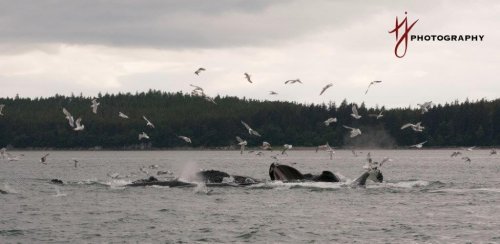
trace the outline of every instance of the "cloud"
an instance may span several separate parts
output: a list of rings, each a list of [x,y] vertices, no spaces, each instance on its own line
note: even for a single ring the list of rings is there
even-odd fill
[[[467,98],[497,98],[500,87],[497,76],[500,59],[495,53],[500,52],[500,32],[495,28],[500,18],[500,4],[494,1],[482,1],[475,3],[448,1],[376,1],[313,1],[200,1],[54,1],[0,1],[0,82],[2,86],[0,96],[49,96],[55,94],[83,93],[90,96],[103,92],[126,92],[145,91],[151,88],[169,91],[189,91],[191,83],[204,87],[209,95],[228,95],[244,97],[318,103],[332,101],[340,102],[344,99],[370,105],[406,106],[429,100],[443,102]],[[393,55],[394,37],[388,33],[397,16],[404,17],[404,11],[408,11],[408,18],[420,20],[412,32],[422,34],[479,32],[487,36],[482,43],[410,43],[407,56],[400,60]],[[367,96],[363,93],[371,80],[383,80],[371,89]],[[284,85],[284,80],[300,78],[305,84]],[[335,85],[321,96],[319,92],[324,85],[331,82]],[[208,69],[198,77],[192,74],[200,65]],[[244,72],[250,73],[255,83],[250,85],[243,77]],[[280,94],[274,98],[267,94],[273,89]]]

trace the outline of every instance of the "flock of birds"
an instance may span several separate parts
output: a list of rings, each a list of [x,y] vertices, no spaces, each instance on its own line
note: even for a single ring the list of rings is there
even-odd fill
[[[70,127],[75,131],[83,131],[85,127],[80,116],[75,120],[72,114],[66,108],[62,108],[62,112],[67,120]],[[217,105],[213,98],[207,95],[202,87],[196,85],[190,84],[193,88],[191,92],[191,96],[198,96],[203,98],[207,101]],[[407,123],[401,126],[401,131],[409,128],[417,133],[421,132],[426,128],[419,122],[414,123]],[[369,169],[381,167],[384,162],[391,161],[389,158],[385,158],[379,163],[372,160],[369,152],[367,156],[368,165],[364,167]],[[23,155],[14,156],[8,152],[5,147],[0,150],[0,157],[9,161],[18,161]],[[352,138],[362,135],[362,131],[358,128],[344,125],[342,126],[349,131],[349,136]],[[250,136],[262,138],[260,133],[253,129],[245,121],[240,122],[245,128]],[[322,150],[327,151],[332,159],[335,152],[328,142],[326,144],[317,146],[316,151]],[[245,148],[248,144],[247,140],[243,139],[239,136],[236,136],[237,145],[239,145],[241,155],[245,150]],[[422,114],[427,113],[434,103],[430,101],[422,104],[418,104]],[[359,114],[357,106],[353,103],[351,117],[358,120],[364,116]],[[452,153],[451,157],[456,157],[462,155],[462,159],[467,162],[471,162],[471,159],[460,151],[456,151]],[[92,99],[90,107],[96,115],[100,104],[96,99]],[[271,145],[268,141],[263,141],[259,149],[266,150],[273,150]],[[281,155],[287,154],[287,151],[294,147],[290,144],[284,144],[281,150]],[[297,79],[286,80],[283,84],[304,84],[298,77]],[[326,127],[333,123],[338,122],[337,118],[330,117],[323,122]],[[149,135],[143,131],[138,136],[139,141],[151,139]],[[369,83],[364,95],[366,95],[371,87],[382,82],[378,79]],[[155,125],[144,115],[142,117],[145,122],[147,127],[154,129]],[[368,114],[368,117],[372,117],[378,120],[384,117],[382,110],[377,114]],[[329,83],[321,89],[319,96],[323,95],[327,90],[333,86],[333,83]],[[428,141],[424,141],[408,147],[420,149]],[[181,135],[176,136],[187,143],[192,143],[191,138]],[[47,153],[40,158],[40,163],[47,164],[47,157],[51,154]],[[200,67],[193,73],[198,76],[207,69]],[[249,83],[253,83],[250,74],[244,72],[244,77]],[[122,119],[129,119],[129,116],[120,111],[117,116]],[[0,116],[3,116],[4,104],[0,104]],[[278,95],[277,91],[269,91],[269,95]],[[495,149],[491,149],[490,155],[498,154]],[[465,151],[471,151],[476,147],[464,148]],[[264,153],[260,151],[255,153],[261,157]],[[73,159],[76,168],[79,160]],[[279,155],[270,156],[277,160]],[[352,150],[353,155],[357,156],[356,152]]]

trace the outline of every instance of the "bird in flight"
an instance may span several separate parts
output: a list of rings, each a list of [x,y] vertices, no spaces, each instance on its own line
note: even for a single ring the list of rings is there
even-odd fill
[[[496,149],[491,149],[490,153],[490,157],[492,155],[498,154],[497,153]]]
[[[65,118],[68,120],[70,127],[74,127],[75,125],[74,117],[69,113],[69,111],[64,108],[63,109],[63,113],[65,114]]]
[[[248,124],[243,121],[240,122],[245,126],[248,131],[249,134],[252,135],[258,136],[261,137],[261,135],[256,131],[251,128]]]
[[[240,145],[240,154],[243,154],[244,149],[245,151],[245,146],[247,145],[247,141],[245,140],[244,140],[238,136],[236,136],[237,142],[238,140],[238,145]]]
[[[331,123],[337,122],[337,118],[330,117],[329,119],[328,117],[328,119],[324,121],[325,126],[329,126],[330,122]]]
[[[245,78],[246,78],[249,83],[253,83],[251,79],[251,77],[248,73],[244,73]]]
[[[367,116],[371,117],[375,117],[377,120],[383,117],[385,115],[381,114],[384,112],[382,111],[381,110],[379,114],[370,114]]]
[[[455,157],[462,154],[461,152],[457,151],[453,152],[450,156],[451,157]]]
[[[286,151],[291,149],[293,146],[289,144],[284,144],[282,152],[282,154],[287,154]]]
[[[192,143],[190,138],[185,136],[179,136],[177,137],[183,140],[188,143]]]
[[[150,137],[144,132],[143,132],[139,134],[138,138],[139,140],[146,139],[150,139]]]
[[[350,133],[350,137],[353,138],[357,136],[362,134],[361,130],[358,128],[354,128],[343,125],[344,128],[351,130]]]
[[[362,116],[359,115],[357,109],[356,105],[354,103],[352,107],[352,112],[351,116],[356,119],[360,119]]]
[[[202,67],[198,68],[194,73],[194,74],[199,75],[199,74],[201,71],[205,71],[206,69]]]
[[[375,81],[370,82],[370,83],[366,91],[365,90],[365,95],[366,95],[370,87],[375,84],[383,82],[379,80]]]
[[[415,124],[408,123],[402,126],[401,129],[402,130],[409,127],[413,129],[414,131],[418,132],[422,132],[425,127],[421,126],[421,122],[419,122]]]
[[[48,155],[49,157],[49,153],[46,154],[42,157],[40,159],[40,163],[44,164],[48,164],[46,163],[47,157]]]
[[[5,106],[4,104],[0,104],[0,114],[1,116],[5,115],[2,113],[3,109]]]
[[[95,114],[97,114],[97,110],[99,105],[101,104],[97,102],[97,99],[93,99],[92,102],[92,103],[90,107],[92,108],[92,112]]]
[[[471,160],[469,157],[465,156],[461,158],[463,159],[462,160],[466,161],[464,162],[469,162],[470,164]]]
[[[320,96],[329,88],[333,86],[333,83],[330,83],[328,84],[324,87],[322,89],[320,93]]]
[[[432,101],[428,101],[430,102],[426,102],[422,104],[417,104],[418,107],[419,105],[421,112],[421,114],[423,114],[427,112],[428,112],[428,111],[431,107],[433,105]]]
[[[422,148],[423,147],[423,143],[424,144],[428,141],[426,141],[413,145],[409,146],[411,149],[413,147],[418,148]]]
[[[269,94],[272,95],[277,95],[278,93],[274,91],[270,91]]]
[[[299,83],[303,84],[300,79],[296,78],[298,79],[293,80],[289,80],[285,81],[285,84],[289,84],[287,83],[293,84],[298,82]]]
[[[143,119],[147,122],[146,126],[148,126],[152,128],[155,128],[154,124],[152,123],[143,115]]]
[[[121,112],[119,112],[118,116],[122,118],[126,119],[130,118],[128,116]]]
[[[261,148],[261,149],[266,150],[272,150],[271,144],[265,141],[263,141]]]
[[[82,124],[81,123],[82,118],[78,118],[75,122],[76,126],[75,125],[74,131],[80,131],[84,130],[84,125]]]

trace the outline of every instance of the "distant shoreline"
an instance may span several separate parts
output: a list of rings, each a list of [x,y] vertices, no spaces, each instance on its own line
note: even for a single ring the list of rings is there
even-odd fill
[[[88,148],[87,149],[83,148],[7,148],[8,151],[240,151],[240,149],[235,148],[231,149],[213,148],[184,148],[158,148],[136,149],[103,148],[96,149]],[[355,151],[372,150],[413,150],[417,151],[428,150],[464,150],[468,147],[464,146],[465,147],[427,147],[419,149],[405,147],[387,148],[334,148],[334,150],[342,151],[344,150],[349,151],[354,149]],[[291,151],[301,151],[316,150],[316,147],[294,147]],[[499,148],[500,146],[485,146],[483,147],[475,147],[474,150],[487,150],[497,148]],[[246,151],[270,151],[268,150],[263,150],[257,147],[254,148],[246,148],[245,152]],[[277,147],[277,148],[271,151],[277,152],[281,152],[281,147]]]

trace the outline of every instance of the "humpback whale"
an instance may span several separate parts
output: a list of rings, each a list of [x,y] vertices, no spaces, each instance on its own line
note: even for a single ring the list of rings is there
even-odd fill
[[[269,173],[271,180],[278,180],[286,182],[295,181],[304,181],[327,182],[340,182],[340,178],[336,175],[330,171],[324,171],[319,175],[307,174],[303,174],[299,171],[291,166],[272,163],[269,169]],[[374,168],[368,170],[355,180],[354,179],[354,183],[360,186],[364,186],[367,180],[369,179],[375,182],[383,182],[383,176],[379,169]]]
[[[269,169],[269,173],[271,180],[290,181],[307,181],[330,182],[340,182],[340,179],[333,173],[329,171],[324,171],[319,175],[314,175],[309,173],[307,174],[303,174],[299,171],[291,166],[278,164],[276,163],[272,163]]]
[[[215,170],[205,170],[196,173],[195,178],[201,182],[205,183],[207,187],[208,186],[243,186],[260,183],[260,181],[250,177],[244,176],[234,175],[230,175],[226,172]],[[175,187],[193,187],[197,186],[197,184],[176,179],[162,181],[152,176],[146,179],[141,179],[133,182],[125,186],[149,186],[153,185]],[[228,182],[224,179],[232,179],[232,181]]]

